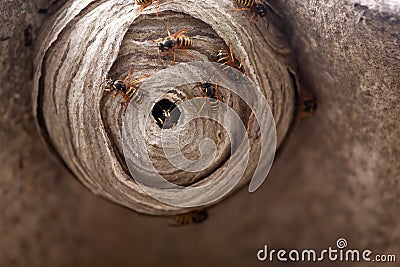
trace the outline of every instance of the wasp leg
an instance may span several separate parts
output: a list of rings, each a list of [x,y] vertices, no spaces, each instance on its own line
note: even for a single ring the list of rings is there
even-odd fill
[[[234,12],[241,11],[251,10],[251,8],[237,8],[239,9],[230,10],[230,12]],[[252,23],[252,21],[255,17],[257,19],[256,15],[256,11],[255,13],[254,11],[250,19],[250,23]]]
[[[120,103],[123,104],[125,107],[125,113],[127,109],[130,101],[130,99],[126,94],[122,93],[121,94],[123,97],[123,101]]]
[[[153,3],[153,1],[149,1],[149,2],[141,6],[138,11],[138,13],[139,15],[142,11]]]
[[[250,19],[250,23],[252,23],[253,19],[256,18],[257,20],[256,13],[257,12],[253,12],[253,13]]]
[[[250,8],[240,8],[236,9],[230,10],[230,12],[234,12],[241,11],[250,10]]]
[[[240,62],[239,66],[239,70],[243,73],[243,77],[244,76],[247,74],[246,71],[243,66],[243,59],[241,59]]]
[[[235,60],[235,58],[233,54],[233,50],[231,45],[229,42],[228,45],[229,49],[230,53],[229,51],[231,59],[231,64],[234,64]]]
[[[130,99],[128,95],[126,95],[126,93],[122,91],[117,91],[114,95],[113,97],[116,97],[117,94],[120,94],[123,98],[124,99],[127,101],[131,100]]]
[[[206,99],[200,109],[197,113],[196,116],[198,116],[204,108],[205,104],[207,103],[208,105],[208,103],[207,99]]]
[[[182,30],[175,33],[171,35],[168,36],[172,38],[175,37],[181,36],[183,35],[193,29],[191,28],[186,28]]]
[[[173,50],[174,56],[174,66],[176,63],[176,52],[178,51],[186,54],[191,57],[193,57],[193,53],[192,55],[189,51],[186,50],[188,49],[180,49],[178,48]]]
[[[178,48],[174,50],[181,52],[182,52],[192,57],[194,56],[188,51],[189,50],[185,48],[179,49],[181,48]]]
[[[129,102],[127,102],[123,101],[122,103],[121,101],[121,105],[125,106],[124,112],[126,112],[128,107]]]
[[[161,126],[165,125],[164,124],[164,122],[161,118],[157,118]]]
[[[179,49],[172,49],[173,58],[174,66],[176,63],[177,55],[176,51],[177,53],[177,51],[185,53],[190,56],[193,57],[193,55],[188,52],[187,49],[181,49],[177,48]],[[163,52],[163,54],[169,54],[172,52]]]
[[[156,0],[156,15],[158,18],[159,10],[159,0]]]
[[[126,84],[126,83],[129,79],[133,72],[133,68],[131,66],[127,76],[124,78],[123,83]]]
[[[142,77],[136,79],[128,83],[127,84],[128,87],[131,87],[136,83],[140,81],[149,77],[150,75],[151,74],[147,74]]]

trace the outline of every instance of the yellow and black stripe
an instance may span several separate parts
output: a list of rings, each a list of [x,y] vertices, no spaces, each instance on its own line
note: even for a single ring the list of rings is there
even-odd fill
[[[225,49],[221,49],[218,51],[217,58],[217,63],[224,65],[230,66],[229,62],[231,61],[230,56]],[[224,70],[227,68],[223,68]]]
[[[224,70],[224,71],[230,67],[234,68],[242,72],[242,73],[246,73],[242,64],[238,59],[233,56],[232,56],[224,49],[220,49],[217,54],[217,63],[222,64],[222,70]]]
[[[129,87],[125,93],[129,98],[129,99],[134,101],[140,103],[142,98],[141,94],[139,92],[138,87]]]
[[[251,8],[255,3],[255,0],[237,0],[238,3],[243,6],[247,8]]]
[[[209,103],[209,104],[211,111],[215,112],[218,111],[219,107],[219,103],[217,99],[215,98],[210,98],[208,99]]]
[[[175,41],[176,43],[175,47],[178,49],[184,49],[189,48],[193,46],[193,40],[189,37],[183,35],[181,36],[176,37]]]
[[[154,0],[135,0],[135,4],[138,5],[145,5],[153,1]]]
[[[184,225],[196,224],[200,223],[204,221],[208,218],[208,214],[206,210],[202,209],[198,209],[200,210],[195,210],[191,212],[184,214],[173,216],[172,215],[172,219],[177,223],[177,225],[183,226]]]

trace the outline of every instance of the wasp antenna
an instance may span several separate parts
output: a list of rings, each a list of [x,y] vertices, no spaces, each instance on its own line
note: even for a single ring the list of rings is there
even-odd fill
[[[208,82],[212,81],[211,80],[211,78],[215,73],[218,69],[215,69],[210,75],[207,81]]]
[[[157,38],[159,39],[150,40],[154,43],[157,43],[163,40],[163,38]]]
[[[104,81],[100,83],[99,88],[107,81],[105,79]]]
[[[210,82],[211,78],[211,76],[215,73],[211,73],[208,79],[207,78],[207,82]]]
[[[163,110],[162,106],[159,104],[158,103],[158,102],[153,103],[158,106],[161,110]]]
[[[165,24],[165,28],[168,34],[168,38],[169,37],[171,36],[170,32],[168,28],[168,26],[169,25]]]
[[[190,90],[192,90],[198,87],[200,85],[196,85]]]
[[[169,113],[174,105],[177,106],[175,105],[179,100],[179,99],[174,102],[173,103],[168,110]]]
[[[106,79],[102,82],[101,83],[99,86],[99,88],[108,80]],[[106,92],[112,91],[110,89],[106,89],[103,91],[108,91]]]

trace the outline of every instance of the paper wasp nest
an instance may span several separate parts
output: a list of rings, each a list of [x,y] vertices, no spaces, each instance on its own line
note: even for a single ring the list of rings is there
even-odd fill
[[[205,138],[214,142],[214,159],[200,171],[194,172],[178,168],[168,160],[160,144],[162,130],[156,122],[162,111],[172,104],[179,105],[184,102],[202,96],[198,86],[202,83],[189,81],[196,75],[188,65],[178,65],[184,62],[215,62],[217,53],[221,49],[228,51],[230,45],[236,58],[242,61],[248,78],[260,88],[270,106],[275,121],[277,148],[281,144],[293,119],[296,89],[290,73],[289,48],[278,28],[280,22],[278,15],[274,13],[250,22],[251,12],[229,12],[238,7],[235,1],[203,1],[160,1],[159,14],[155,14],[155,3],[138,14],[138,9],[133,0],[86,1],[82,0],[69,2],[43,29],[40,48],[38,47],[35,65],[34,111],[42,136],[52,149],[85,186],[95,193],[122,205],[143,213],[158,215],[167,215],[181,213],[191,209],[171,205],[161,202],[148,195],[133,178],[126,162],[124,142],[136,145],[136,138],[142,138],[142,132],[127,131],[132,141],[123,139],[125,125],[142,126],[146,134],[144,140],[148,155],[155,169],[167,180],[182,186],[194,186],[217,180],[232,156],[231,141],[221,124],[208,119],[197,119],[185,125],[176,136],[179,136],[179,149],[188,160],[195,160],[200,157]],[[223,102],[234,110],[245,126],[250,147],[249,162],[243,177],[232,192],[250,181],[260,154],[259,130],[250,106],[222,86],[218,89],[224,96]],[[121,104],[122,96],[104,92],[106,78],[123,80],[133,67],[132,80],[150,74],[146,86],[140,87],[143,91],[144,102],[152,101],[153,109],[148,111],[138,103],[131,101],[127,110]],[[176,52],[177,62],[175,67],[172,54],[159,54],[157,44],[151,40],[167,37],[166,26],[172,34],[186,28],[194,43],[193,49]],[[188,80],[187,84],[168,89],[160,99],[148,99],[156,92],[150,90],[151,86],[165,86],[178,79]],[[150,80],[160,72],[169,68],[178,68],[179,74],[159,76],[164,78]],[[200,81],[215,83],[214,78],[205,70]],[[146,166],[141,163],[140,155],[136,155],[137,162],[132,162],[132,166]],[[209,102],[198,112],[211,113]],[[233,165],[229,167],[234,173],[239,166]],[[148,112],[147,120],[142,119]]]

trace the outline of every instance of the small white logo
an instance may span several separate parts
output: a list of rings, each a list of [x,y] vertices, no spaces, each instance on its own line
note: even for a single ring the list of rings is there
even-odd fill
[[[339,238],[336,243],[337,247],[340,249],[346,248],[347,246],[347,240],[343,238]]]

